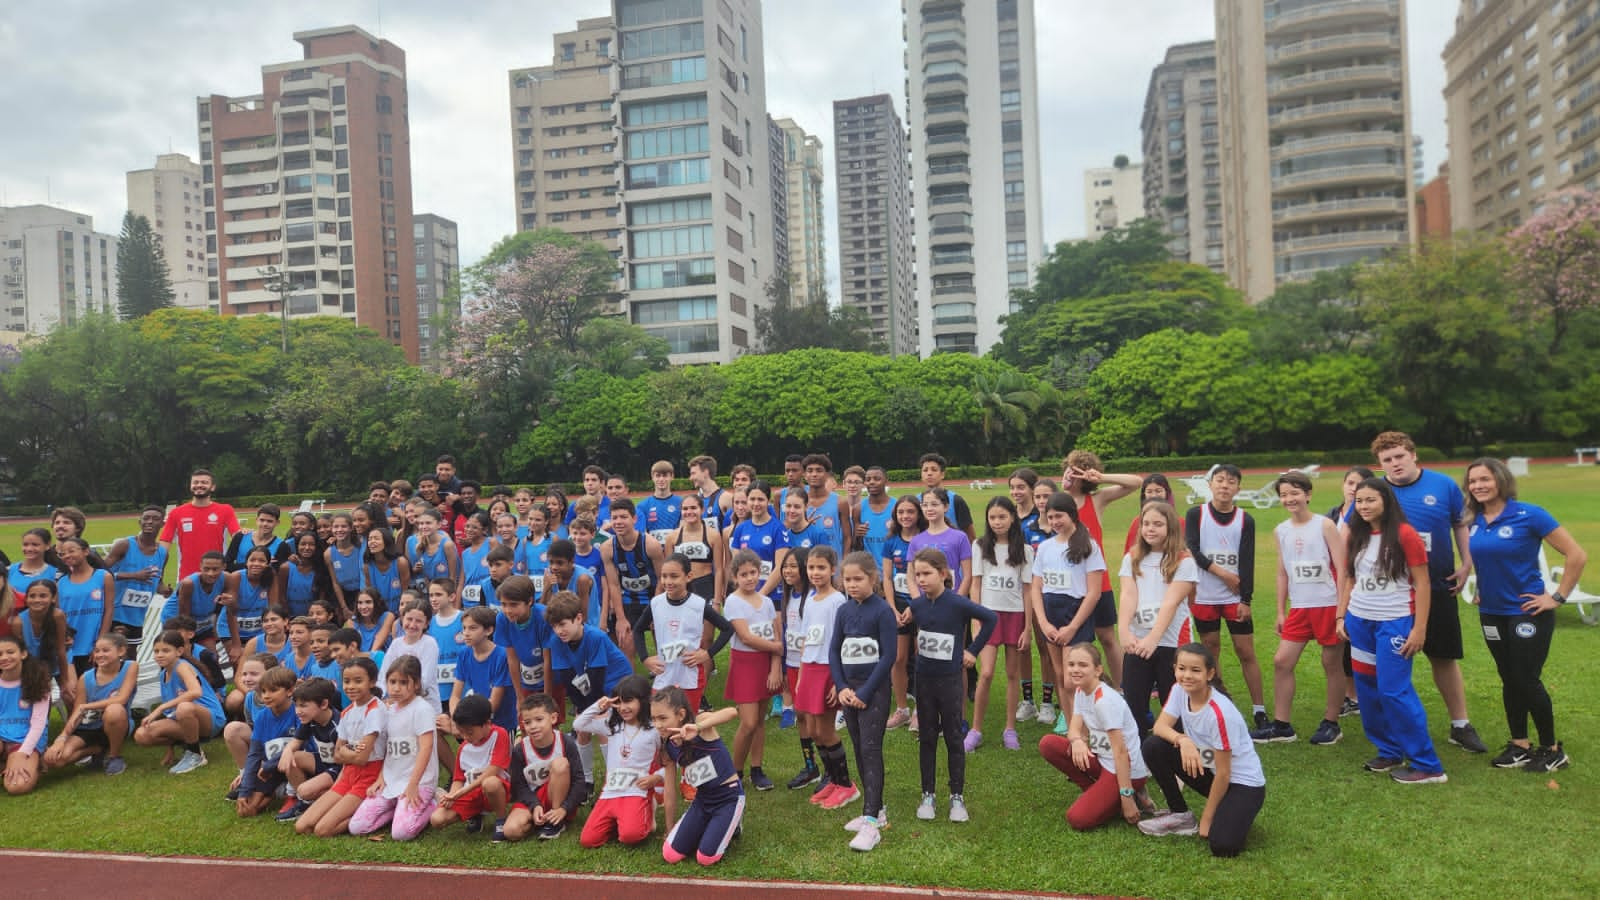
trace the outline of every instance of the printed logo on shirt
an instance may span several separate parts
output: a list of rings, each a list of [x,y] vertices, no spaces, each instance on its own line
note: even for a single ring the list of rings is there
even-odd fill
[[[1506,539],[1512,537],[1513,529],[1508,525],[1506,526],[1501,526],[1496,533],[1499,538]]]
[[[1515,628],[1515,632],[1517,637],[1525,639],[1534,637],[1537,631],[1536,626],[1530,622],[1520,622]]]
[[[762,546],[767,546],[771,544],[773,538],[769,535],[763,535],[761,539]]]
[[[1436,506],[1439,500],[1432,494],[1424,495],[1423,501],[1426,506]]]

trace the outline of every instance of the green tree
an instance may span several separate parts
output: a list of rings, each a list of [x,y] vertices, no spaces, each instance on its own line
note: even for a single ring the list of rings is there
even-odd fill
[[[140,318],[156,310],[173,306],[174,294],[163,249],[156,237],[147,218],[129,211],[124,217],[117,253],[118,276],[117,281],[119,315],[126,320]]]
[[[982,434],[985,442],[992,451],[990,459],[1005,459],[1005,447],[1018,445],[1028,429],[1030,421],[1039,410],[1043,399],[1036,383],[1019,372],[1012,370],[990,375],[979,375],[973,381],[973,397],[979,408]]]
[[[1042,305],[1061,300],[1126,293],[1138,289],[1134,271],[1142,266],[1170,261],[1167,239],[1159,220],[1141,219],[1112,230],[1093,241],[1060,241],[1036,270],[1033,288],[1012,292],[1021,312],[1029,312]]]
[[[1320,273],[1310,281],[1284,284],[1270,297],[1259,305],[1252,335],[1259,352],[1269,358],[1282,360],[1311,359],[1323,354],[1347,352],[1367,345],[1371,338],[1369,326],[1363,317],[1357,285],[1358,266],[1347,266],[1333,271]]]
[[[792,350],[815,348],[855,351],[877,351],[870,332],[870,320],[865,311],[853,306],[830,306],[826,294],[820,291],[808,298],[793,297],[793,273],[783,273],[768,280],[766,287],[767,305],[756,309],[755,320],[757,341],[764,353],[782,353]]]

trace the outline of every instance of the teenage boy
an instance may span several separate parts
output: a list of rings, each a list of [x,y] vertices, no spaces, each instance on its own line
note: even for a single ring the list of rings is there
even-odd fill
[[[215,629],[221,606],[219,601],[225,589],[224,560],[220,550],[206,552],[197,562],[195,572],[181,577],[174,601],[169,601],[167,607],[171,609],[171,615],[165,615],[168,627],[173,616],[190,618],[196,625],[195,636],[190,640],[198,640],[207,650],[214,650],[217,640]]]
[[[457,545],[463,544],[465,540],[464,532],[466,521],[481,509],[478,503],[482,485],[475,481],[467,480],[461,482],[458,496],[449,506],[452,519],[449,528],[449,534]]]
[[[776,514],[780,519],[788,493],[792,490],[803,486],[804,473],[803,466],[804,455],[799,454],[790,454],[785,458],[784,469],[785,484],[774,499],[776,506]]]
[[[230,505],[215,502],[211,499],[215,488],[215,478],[209,470],[197,469],[192,473],[190,481],[191,501],[176,507],[167,516],[159,536],[159,543],[170,551],[172,542],[176,538],[179,550],[179,578],[185,578],[199,570],[202,558],[209,552],[222,553],[230,537],[241,530],[234,510]]]
[[[520,705],[520,720],[524,737],[513,745],[510,768],[512,804],[502,834],[503,840],[520,841],[537,829],[539,840],[559,838],[587,797],[588,792],[578,744],[573,735],[560,733],[557,729],[559,708],[554,699],[543,692],[526,696]]]
[[[942,488],[946,490],[950,500],[946,513],[947,520],[954,528],[965,533],[970,541],[976,538],[971,510],[965,499],[952,490],[944,487],[945,474],[947,467],[947,461],[942,455],[935,453],[924,453],[919,460],[921,479],[924,490]],[[920,503],[920,491],[918,498]]]
[[[1201,506],[1190,508],[1186,513],[1184,540],[1200,572],[1192,610],[1196,632],[1215,659],[1219,656],[1221,626],[1225,620],[1251,698],[1254,727],[1260,729],[1271,724],[1264,707],[1262,677],[1253,642],[1254,623],[1251,614],[1255,549],[1255,524],[1252,517],[1233,503],[1243,478],[1240,468],[1227,462],[1216,467],[1209,480],[1213,500]]]
[[[229,573],[244,569],[246,559],[251,551],[258,546],[265,548],[272,560],[276,561],[284,539],[275,535],[282,515],[280,508],[273,504],[264,504],[257,509],[254,531],[234,533],[225,552],[225,568]]]
[[[894,506],[893,498],[888,494],[886,471],[880,466],[872,466],[866,469],[864,480],[866,491],[855,512],[855,538],[854,545],[871,554],[874,560],[882,560]]]
[[[505,580],[496,590],[501,607],[497,616],[493,639],[495,644],[505,649],[508,667],[519,702],[527,693],[546,690],[546,685],[550,684],[548,661],[543,650],[550,642],[552,634],[544,618],[544,609],[534,602],[535,591],[533,582],[527,576],[513,575]]]
[[[308,641],[311,657],[297,674],[302,680],[313,679],[324,679],[334,686],[342,686],[342,665],[333,657],[332,636],[339,628],[330,622],[312,624],[309,628]],[[343,708],[344,700],[336,695],[335,703],[336,711]]]
[[[717,463],[714,458],[706,455],[693,457],[689,462],[689,473],[691,482],[702,500],[703,518],[708,525],[720,530],[728,525],[732,517],[732,496],[723,490],[716,481]]]
[[[144,622],[150,605],[161,588],[160,582],[169,554],[157,539],[163,522],[164,510],[158,506],[147,506],[140,513],[138,534],[115,541],[105,560],[106,568],[112,572],[117,592],[113,617],[112,631],[122,634],[128,641],[128,659],[134,659],[142,640]]]
[[[488,581],[480,586],[480,605],[497,610],[501,607],[498,596],[499,588],[506,580],[514,575],[516,552],[502,544],[491,548],[485,556],[485,563],[488,570]]]
[[[544,585],[540,595],[548,605],[549,598],[562,591],[570,591],[588,602],[586,617],[588,621],[600,620],[603,598],[601,577],[587,566],[577,566],[576,561],[576,546],[571,540],[557,539],[550,544],[548,568],[544,578]]]
[[[340,767],[333,760],[338,737],[338,726],[335,715],[339,692],[334,682],[321,678],[311,678],[295,686],[292,696],[298,727],[280,755],[277,770],[288,780],[290,797],[284,808],[275,818],[281,822],[294,821],[320,796],[330,788],[338,775]]]
[[[1464,494],[1448,476],[1419,468],[1414,441],[1404,432],[1390,431],[1379,434],[1372,443],[1372,451],[1408,522],[1418,532],[1427,551],[1432,594],[1423,650],[1431,665],[1434,682],[1446,706],[1450,722],[1449,742],[1475,754],[1489,750],[1469,720],[1465,691],[1459,660],[1464,656],[1459,617],[1458,592],[1473,569],[1467,525],[1463,519]],[[1452,548],[1452,538],[1461,560],[1458,567]]]
[[[1338,717],[1347,685],[1342,666],[1343,643],[1337,635],[1336,618],[1338,594],[1334,573],[1344,571],[1346,551],[1335,522],[1310,510],[1312,481],[1301,472],[1287,472],[1273,485],[1289,518],[1273,529],[1279,552],[1276,582],[1279,644],[1274,656],[1274,719],[1267,727],[1252,729],[1251,736],[1257,743],[1294,741],[1297,735],[1290,721],[1296,684],[1295,668],[1307,643],[1314,639],[1321,648],[1321,662],[1325,677],[1325,705],[1323,718],[1311,739],[1313,745],[1332,745],[1342,738]]]
[[[604,469],[596,465],[589,465],[582,470],[582,486],[585,495],[595,498],[598,505],[596,516],[596,522],[609,521],[611,500],[604,492],[606,476]],[[576,502],[569,504],[562,525],[569,526],[577,514]],[[550,522],[550,527],[554,530],[555,524]]]
[[[651,468],[651,477],[653,485],[653,494],[635,503],[639,528],[660,542],[664,542],[668,534],[678,527],[681,515],[681,498],[671,492],[671,485],[675,472],[670,461],[662,460],[654,463]]]
[[[847,537],[854,532],[854,524],[846,498],[830,489],[831,461],[825,454],[813,453],[804,457],[802,461],[803,476],[807,484],[808,503],[806,513],[807,520],[819,526],[826,535],[827,542],[841,558],[846,551]]]
[[[606,610],[612,618],[617,644],[626,652],[631,652],[634,646],[631,624],[656,594],[656,582],[663,556],[662,544],[636,529],[635,509],[630,499],[624,498],[616,503],[611,510],[612,539],[602,554],[605,570]],[[691,474],[697,468],[691,463]]]

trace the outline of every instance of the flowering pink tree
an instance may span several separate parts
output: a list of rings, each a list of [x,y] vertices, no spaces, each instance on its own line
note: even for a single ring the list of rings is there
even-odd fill
[[[1523,310],[1534,319],[1548,319],[1552,325],[1551,353],[1557,351],[1575,313],[1600,307],[1600,194],[1579,190],[1566,190],[1547,196],[1545,210],[1510,233],[1511,272]]]

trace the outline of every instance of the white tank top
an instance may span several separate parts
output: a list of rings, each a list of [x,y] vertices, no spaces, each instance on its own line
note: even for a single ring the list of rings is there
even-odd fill
[[[664,666],[662,673],[656,676],[653,685],[657,689],[674,686],[689,690],[698,687],[698,671],[684,664],[683,657],[701,647],[706,600],[691,592],[681,605],[674,605],[668,601],[666,594],[659,594],[651,600],[651,619],[656,638],[656,654]]]
[[[1305,525],[1298,525],[1292,520],[1283,521],[1274,529],[1284,570],[1287,574],[1290,608],[1331,608],[1337,605],[1338,591],[1334,578],[1331,555],[1323,531],[1324,517],[1315,514]]]
[[[521,740],[525,763],[522,773],[528,785],[536,790],[547,783],[554,760],[565,758],[564,737],[558,732],[548,755],[542,757],[531,742],[531,738],[525,737]]]
[[[1201,510],[1199,536],[1200,552],[1215,564],[1231,572],[1238,573],[1244,517],[1243,511],[1236,508],[1231,523],[1224,526],[1215,520],[1210,505],[1206,504]],[[1222,579],[1205,569],[1200,569],[1195,602],[1202,605],[1225,605],[1240,602],[1240,595],[1228,588]]]

